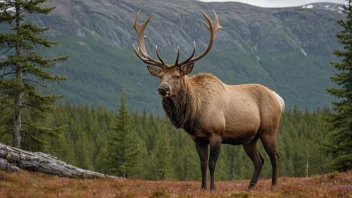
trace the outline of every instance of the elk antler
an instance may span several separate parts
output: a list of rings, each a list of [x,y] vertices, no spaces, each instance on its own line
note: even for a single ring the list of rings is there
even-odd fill
[[[158,61],[149,56],[147,53],[145,45],[144,40],[146,37],[144,34],[144,31],[149,22],[152,17],[152,15],[149,16],[146,21],[142,23],[138,23],[138,18],[140,14],[141,11],[139,11],[136,16],[135,19],[134,24],[133,26],[137,34],[138,40],[138,52],[136,49],[133,43],[134,52],[144,63],[156,66],[161,67],[165,64],[164,63],[160,57],[158,53],[158,50],[156,46],[156,52],[158,57],[160,61]]]
[[[219,20],[217,15],[214,10],[212,10],[215,16],[215,20],[211,20],[209,16],[207,15],[201,10],[202,13],[208,22],[208,23],[202,21],[208,29],[210,32],[210,40],[208,46],[204,52],[198,56],[197,57],[193,57],[195,53],[196,49],[196,44],[194,41],[194,48],[192,53],[190,57],[185,60],[181,62],[179,62],[180,50],[178,46],[178,49],[176,61],[174,65],[167,65],[161,58],[158,52],[158,48],[156,46],[156,52],[157,56],[160,61],[158,61],[154,59],[148,55],[145,47],[144,38],[146,38],[145,34],[144,36],[144,31],[152,16],[152,15],[149,16],[146,21],[142,23],[138,23],[138,18],[141,11],[138,12],[136,16],[135,21],[133,26],[136,31],[138,39],[138,52],[136,49],[133,43],[133,46],[135,54],[145,63],[148,64],[163,68],[164,67],[174,67],[172,66],[180,67],[183,65],[188,63],[197,61],[204,57],[211,49],[213,45],[216,36],[216,32],[218,29],[222,29],[224,28],[219,25]]]
[[[213,45],[216,35],[216,31],[219,29],[224,29],[222,28],[224,27],[220,26],[218,17],[214,10],[212,10],[214,14],[215,18],[215,20],[211,20],[209,16],[207,15],[201,10],[202,13],[208,22],[208,25],[206,22],[202,21],[207,28],[210,32],[210,40],[208,46],[204,52],[200,55],[196,57],[193,57],[195,53],[196,47],[195,41],[194,44],[194,48],[192,53],[190,57],[183,61],[179,63],[178,64],[179,51],[178,49],[177,59],[175,65],[176,66],[180,67],[181,66],[188,63],[197,61],[204,57],[211,49]]]

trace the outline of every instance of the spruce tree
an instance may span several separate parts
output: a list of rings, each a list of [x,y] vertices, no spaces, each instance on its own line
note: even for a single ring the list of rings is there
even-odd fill
[[[352,4],[352,0],[348,0],[348,4],[343,6],[343,12],[346,16],[345,20],[339,20],[337,24],[341,25],[342,29],[337,35],[338,41],[344,47],[341,49],[334,50],[334,54],[341,59],[340,62],[336,62],[330,63],[340,72],[331,78],[331,80],[338,85],[338,88],[328,88],[327,91],[332,95],[337,97],[339,101],[333,102],[333,110],[328,119],[331,125],[331,132],[329,140],[329,145],[326,151],[331,155],[333,159],[330,164],[330,168],[334,170],[343,171],[352,170]]]
[[[0,112],[6,112],[6,116],[0,121],[1,134],[7,133],[12,135],[12,145],[15,147],[36,150],[41,150],[46,138],[50,135],[55,135],[59,129],[55,128],[47,128],[38,124],[38,119],[43,118],[43,114],[53,109],[53,105],[57,99],[63,97],[52,94],[50,95],[42,95],[38,89],[46,88],[45,82],[60,82],[66,78],[51,74],[47,71],[54,66],[56,62],[66,60],[67,57],[44,58],[34,50],[39,47],[49,48],[58,43],[39,36],[49,29],[45,27],[40,27],[26,20],[28,15],[37,14],[48,14],[54,7],[41,7],[45,0],[5,0],[0,3],[0,23],[2,23],[2,27],[9,27],[7,32],[0,32],[0,52],[3,58],[0,61]]]
[[[172,153],[170,143],[168,136],[163,133],[163,130],[159,135],[158,141],[153,151],[154,171],[154,178],[155,176],[157,180],[163,180],[168,179],[173,177],[172,160]]]
[[[108,173],[113,174],[118,176],[127,177],[135,176],[134,173],[139,171],[134,170],[140,167],[137,166],[137,161],[140,153],[139,144],[139,137],[136,137],[137,134],[132,132],[131,117],[128,113],[126,105],[125,93],[123,89],[120,101],[119,113],[116,120],[116,124],[113,128],[113,132],[110,137],[108,141],[108,146],[107,150],[108,154],[107,159],[107,163]]]

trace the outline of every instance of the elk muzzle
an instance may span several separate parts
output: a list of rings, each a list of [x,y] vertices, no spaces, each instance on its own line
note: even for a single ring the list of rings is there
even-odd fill
[[[159,95],[164,96],[162,97],[166,97],[170,96],[170,86],[166,83],[161,83],[158,88],[158,91]]]

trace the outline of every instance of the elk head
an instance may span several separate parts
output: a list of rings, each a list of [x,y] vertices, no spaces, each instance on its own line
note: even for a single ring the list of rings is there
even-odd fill
[[[138,51],[133,44],[135,54],[145,63],[149,65],[147,67],[151,75],[160,78],[160,84],[158,87],[158,93],[163,97],[172,97],[177,96],[181,89],[184,83],[184,77],[191,72],[194,66],[194,63],[204,57],[210,50],[213,45],[216,35],[216,31],[219,29],[223,29],[219,24],[218,18],[214,10],[215,20],[211,20],[209,16],[207,15],[201,10],[208,23],[202,21],[210,32],[210,40],[208,45],[206,49],[203,53],[198,56],[194,57],[196,49],[196,44],[194,41],[194,48],[192,54],[188,58],[183,61],[179,62],[180,50],[178,47],[177,57],[174,64],[167,64],[163,61],[158,52],[158,48],[156,46],[156,54],[159,60],[157,60],[149,56],[146,50],[144,39],[147,37],[144,35],[144,31],[152,16],[151,14],[144,23],[138,23],[138,19],[140,12],[140,10],[136,16],[135,21],[133,26],[136,31],[138,40]]]

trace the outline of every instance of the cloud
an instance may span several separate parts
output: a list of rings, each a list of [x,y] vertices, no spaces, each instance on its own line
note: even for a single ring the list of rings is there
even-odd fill
[[[342,4],[346,3],[346,0],[301,0],[201,0],[199,1],[208,2],[240,2],[257,6],[264,7],[286,7],[299,6],[312,3],[323,2],[328,2],[333,3]]]

